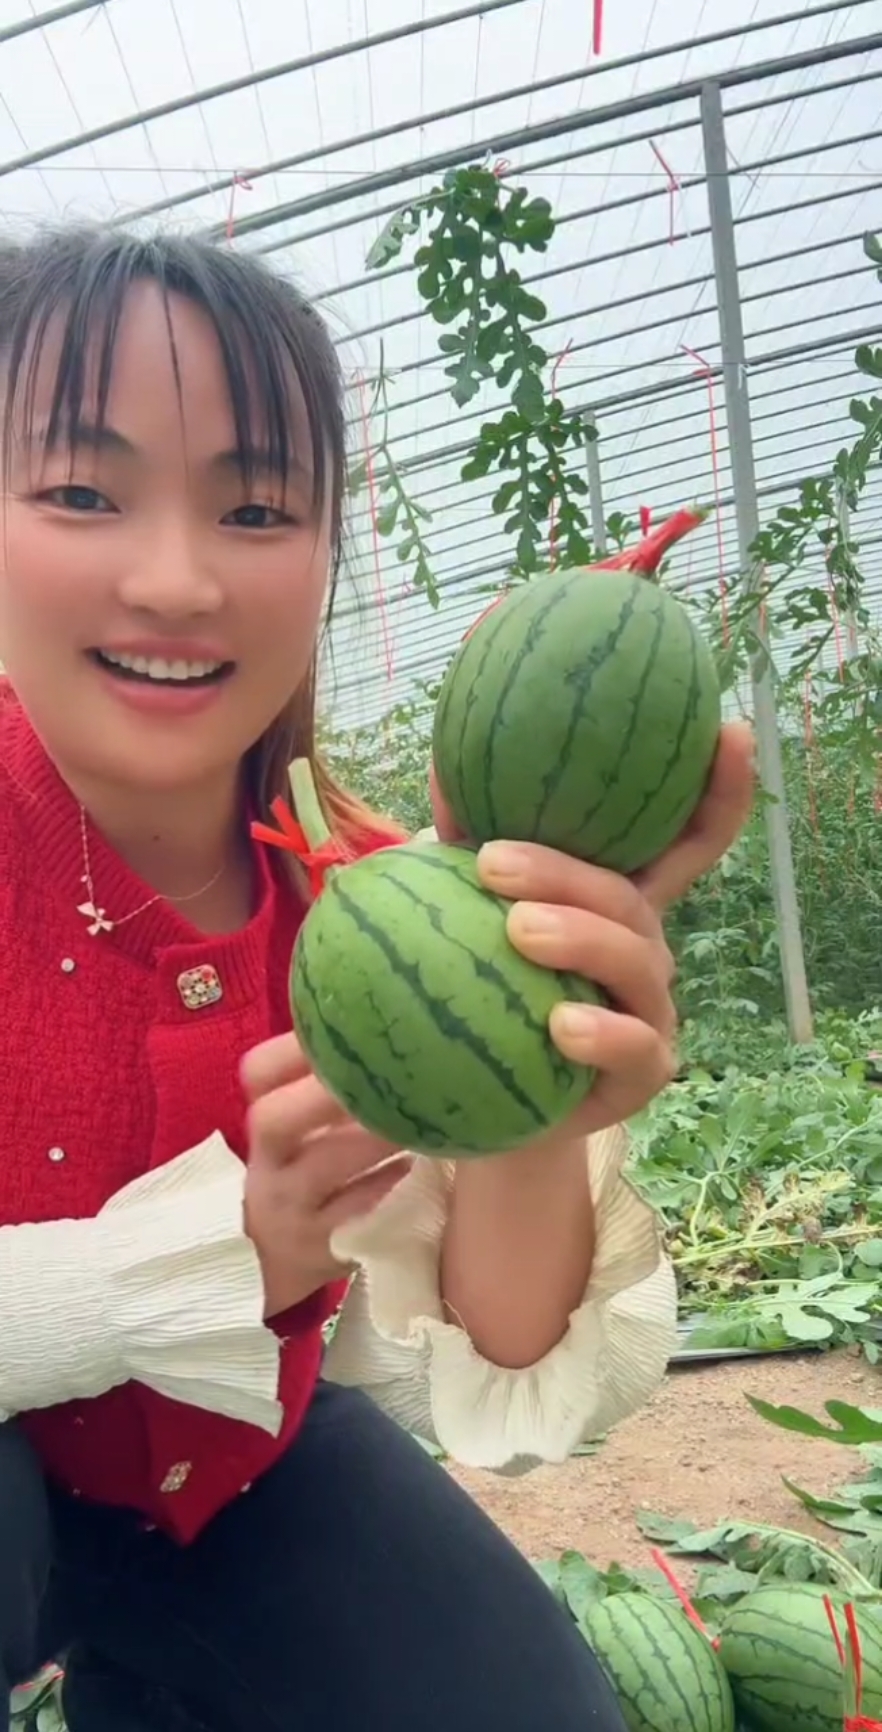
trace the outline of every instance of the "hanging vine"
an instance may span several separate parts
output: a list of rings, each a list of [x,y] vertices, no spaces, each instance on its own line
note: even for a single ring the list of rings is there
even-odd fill
[[[397,550],[399,562],[410,564],[410,581],[414,589],[422,590],[433,608],[438,608],[440,597],[433,571],[431,551],[424,530],[432,521],[432,513],[410,495],[400,468],[394,456],[389,437],[390,379],[381,347],[380,370],[375,380],[368,415],[371,424],[379,417],[379,437],[371,453],[372,478],[378,499],[369,499],[369,508],[373,513],[373,527],[378,535],[388,539],[397,533],[400,537]],[[348,470],[347,490],[350,497],[355,497],[368,487],[368,455]]]
[[[759,587],[767,636],[772,640],[786,632],[799,636],[802,646],[791,662],[786,683],[794,695],[811,680],[814,712],[831,740],[848,738],[856,748],[875,751],[882,723],[882,643],[867,604],[861,565],[862,547],[852,524],[874,466],[882,456],[882,396],[853,398],[849,412],[860,431],[854,443],[839,450],[829,473],[804,478],[797,486],[795,500],[782,505],[757,535],[752,551],[763,578]],[[761,647],[756,634],[756,591],[744,591],[733,602],[731,641],[723,656],[732,678]],[[863,344],[855,352],[855,366],[865,378],[882,382],[882,348]],[[871,233],[864,237],[864,251],[882,282],[882,240]],[[853,637],[848,653],[843,653],[843,621]],[[825,664],[830,647],[835,647],[835,671]]]
[[[515,546],[508,581],[522,581],[554,564],[588,565],[594,557],[584,503],[589,489],[583,471],[584,448],[597,434],[581,415],[567,412],[556,390],[549,356],[539,339],[548,308],[525,284],[517,264],[526,254],[546,254],[556,223],[550,205],[487,166],[452,170],[426,196],[395,213],[372,245],[366,262],[380,272],[412,249],[417,292],[429,317],[440,327],[438,344],[451,397],[463,409],[491,386],[507,399],[499,416],[483,421],[459,468],[465,483],[495,477],[491,508]],[[761,616],[770,641],[785,632],[798,635],[802,645],[787,676],[787,685],[801,690],[811,673],[816,712],[830,730],[875,744],[882,729],[882,644],[870,618],[861,574],[861,546],[851,526],[873,466],[882,454],[882,395],[853,399],[849,410],[860,431],[854,443],[840,450],[828,474],[807,477],[760,531],[752,551],[761,573]],[[390,379],[383,362],[373,392],[382,427],[375,453],[375,479],[382,501],[374,519],[379,535],[398,536],[398,558],[412,568],[412,581],[436,607],[440,599],[425,531],[432,515],[412,497],[389,438]],[[724,680],[731,686],[762,647],[756,631],[757,588],[745,586],[733,595],[724,643],[713,596],[698,600],[716,644]],[[860,641],[830,674],[823,659],[844,618]],[[882,381],[882,348],[862,344],[854,358],[863,377]],[[867,234],[863,247],[882,281],[882,239]],[[611,539],[619,542],[632,525],[610,521]],[[352,477],[354,487],[364,483],[361,468]]]
[[[549,357],[535,335],[547,316],[546,304],[526,287],[512,258],[546,251],[556,226],[547,200],[529,197],[526,187],[508,187],[498,171],[472,167],[452,171],[425,198],[393,215],[367,255],[369,268],[383,270],[415,240],[416,287],[429,316],[443,329],[438,341],[454,402],[463,409],[488,385],[495,385],[509,401],[498,418],[484,422],[461,467],[461,479],[470,482],[494,475],[498,482],[491,508],[516,546],[510,576],[521,581],[548,565],[549,525],[554,518],[555,558],[566,565],[590,563],[592,550],[583,503],[589,488],[577,459],[597,433],[580,415],[567,413],[561,400],[546,383]],[[391,459],[386,428],[380,450],[385,454],[389,495],[399,502],[389,521],[391,534],[404,516],[399,473]],[[400,558],[420,557],[422,538],[406,536],[399,548]]]

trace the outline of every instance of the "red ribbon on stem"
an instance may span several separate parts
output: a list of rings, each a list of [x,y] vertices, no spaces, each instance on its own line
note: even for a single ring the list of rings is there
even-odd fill
[[[843,1717],[843,1732],[882,1732],[882,1721],[865,1716],[861,1713],[863,1680],[862,1675],[862,1655],[859,1631],[853,1604],[849,1602],[843,1607],[848,1641],[848,1650],[839,1630],[833,1605],[829,1596],[825,1594],[823,1602],[841,1665],[847,1676],[850,1667],[853,1681],[854,1713],[850,1713],[846,1707]]]
[[[324,887],[325,874],[331,868],[346,865],[351,857],[340,843],[332,840],[315,849],[311,849],[304,831],[283,799],[279,797],[272,803],[271,810],[279,826],[278,830],[257,821],[251,824],[251,835],[255,840],[293,854],[304,868],[308,878],[311,893],[317,898]]]
[[[690,1622],[708,1641],[711,1647],[716,1650],[719,1646],[719,1639],[713,1639],[690,1598],[686,1589],[679,1581],[669,1562],[657,1548],[653,1548],[650,1554],[654,1563],[674,1592]]]
[[[704,509],[680,509],[650,532],[637,544],[584,569],[584,575],[589,578],[593,571],[614,570],[631,570],[650,576],[657,570],[669,548],[703,522],[708,514]],[[505,598],[509,591],[504,589],[484,610],[464,634],[463,641],[467,640],[482,622]],[[648,508],[641,507],[641,520],[643,512]]]

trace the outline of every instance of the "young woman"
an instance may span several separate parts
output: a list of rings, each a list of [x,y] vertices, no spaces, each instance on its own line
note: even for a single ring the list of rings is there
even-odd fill
[[[511,942],[540,963],[584,972],[607,987],[618,1012],[563,1011],[552,1032],[561,1049],[602,1073],[585,1112],[541,1146],[453,1169],[394,1150],[347,1119],[308,1072],[290,1032],[287,965],[306,899],[288,859],[252,841],[295,755],[310,755],[328,816],[353,854],[389,843],[392,833],[331,781],[314,752],[315,646],[335,593],[344,477],[344,394],[333,348],[319,319],[292,287],[238,254],[187,240],[127,238],[116,231],[44,235],[0,262],[4,492],[0,585],[0,656],[9,679],[0,708],[0,925],[4,986],[0,1060],[0,1727],[12,1689],[52,1656],[68,1655],[64,1708],[73,1732],[165,1732],[181,1719],[220,1732],[298,1732],[302,1728],[614,1732],[622,1723],[594,1659],[532,1570],[408,1434],[435,1435],[459,1461],[505,1470],[556,1460],[645,1400],[665,1368],[674,1297],[652,1218],[621,1177],[621,1122],[669,1079],[674,1021],[659,910],[730,843],[749,803],[749,740],[724,732],[714,783],[690,835],[638,886],[537,848],[485,850],[483,876],[512,901]],[[335,1340],[319,1380],[323,1329],[354,1273]]]

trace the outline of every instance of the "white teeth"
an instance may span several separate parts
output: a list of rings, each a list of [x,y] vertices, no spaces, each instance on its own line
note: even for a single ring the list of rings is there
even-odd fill
[[[111,664],[125,669],[144,677],[158,681],[185,681],[203,678],[218,671],[224,664],[220,662],[207,662],[203,661],[189,662],[182,660],[169,661],[163,658],[136,656],[100,651],[102,659]]]

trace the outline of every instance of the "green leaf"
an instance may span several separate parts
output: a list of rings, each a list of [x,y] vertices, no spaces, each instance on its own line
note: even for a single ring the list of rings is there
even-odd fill
[[[882,1443],[882,1424],[861,1409],[832,1400],[825,1403],[825,1410],[834,1422],[832,1426],[826,1425],[809,1414],[786,1405],[778,1406],[748,1395],[747,1400],[761,1418],[784,1429],[854,1447],[867,1443]]]
[[[360,493],[367,484],[367,463],[363,460],[355,463],[348,471],[347,478],[347,491],[352,498]]]
[[[404,207],[390,217],[368,251],[366,258],[366,263],[369,270],[382,269],[400,255],[406,238],[416,232],[420,225],[420,212],[418,207]]]
[[[542,418],[545,400],[541,376],[529,370],[522,373],[512,393],[512,400],[519,413],[532,423],[538,423]]]
[[[606,1594],[604,1575],[592,1565],[578,1551],[566,1551],[561,1555],[559,1580],[567,1606],[575,1620],[579,1621],[586,1611]]]
[[[882,1238],[874,1238],[858,1244],[855,1248],[855,1256],[864,1264],[870,1267],[877,1268],[882,1267]]]
[[[860,345],[856,351],[855,360],[858,369],[865,374],[874,378],[882,379],[882,348],[873,348],[868,345]]]
[[[693,1601],[703,1599],[729,1600],[741,1598],[756,1586],[756,1576],[732,1564],[712,1564],[701,1567],[697,1572]]]
[[[553,1560],[542,1560],[533,1564],[533,1568],[550,1590],[555,1598],[562,1607],[566,1607],[566,1599],[560,1580],[561,1573],[559,1561]]]
[[[661,1545],[668,1545],[686,1539],[697,1531],[694,1523],[685,1518],[669,1518],[659,1513],[644,1510],[636,1513],[637,1524],[643,1536]]]
[[[829,1319],[814,1314],[797,1305],[785,1305],[781,1307],[779,1315],[783,1326],[791,1340],[803,1342],[813,1342],[827,1340],[833,1334],[833,1325]]]

